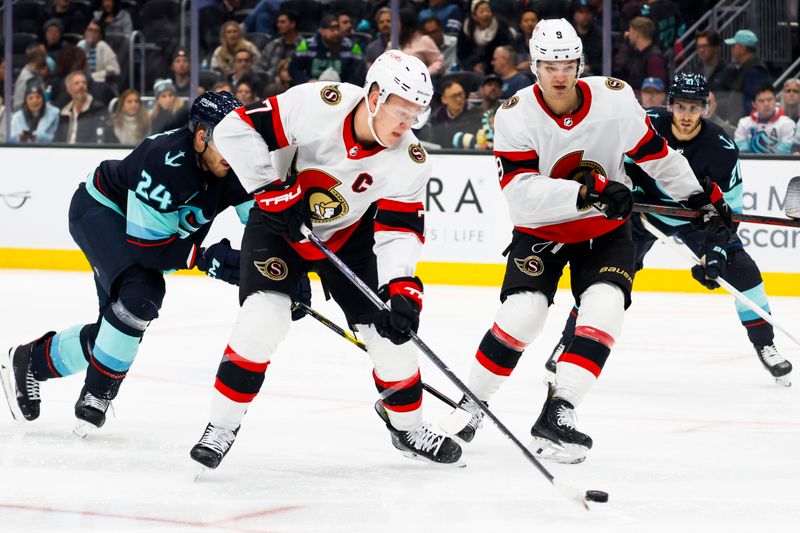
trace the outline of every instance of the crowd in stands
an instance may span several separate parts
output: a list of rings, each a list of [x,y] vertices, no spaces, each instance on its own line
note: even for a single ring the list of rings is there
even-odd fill
[[[185,125],[189,105],[191,56],[178,40],[180,13],[179,0],[19,0],[14,4],[41,7],[15,11],[15,32],[31,36],[23,51],[15,51],[11,129],[10,143],[119,143],[130,146],[147,136]],[[528,42],[535,26],[543,17],[570,19],[584,43],[585,76],[603,73],[602,0],[399,0],[399,48],[426,63],[438,93],[429,123],[416,133],[424,142],[444,148],[492,150],[494,113],[504,100],[535,82],[530,69]],[[201,83],[197,90],[231,90],[245,105],[283,92],[295,84],[319,80],[363,84],[368,67],[390,44],[392,16],[387,0],[198,0]],[[696,59],[690,68],[705,75],[712,90],[707,117],[724,128],[744,153],[800,153],[800,80],[790,79],[776,92],[770,84],[776,74],[759,57],[759,36],[744,28],[725,41],[714,30],[702,29],[695,34]],[[675,40],[718,0],[613,0],[612,74],[631,85],[644,107],[664,106],[679,47]],[[138,30],[160,50],[146,53],[147,69],[144,81],[129,73],[130,35]]]

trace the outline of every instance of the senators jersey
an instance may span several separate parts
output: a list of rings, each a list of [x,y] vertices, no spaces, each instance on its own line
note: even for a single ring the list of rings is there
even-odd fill
[[[494,153],[498,167],[500,185],[507,201],[515,229],[555,242],[570,243],[586,241],[605,234],[621,225],[624,221],[606,219],[601,212],[591,207],[581,210],[576,205],[581,184],[570,179],[575,171],[583,167],[632,188],[632,184],[625,172],[624,164],[626,155],[651,175],[673,198],[684,200],[701,189],[686,159],[667,146],[666,141],[655,130],[627,84],[615,78],[589,77],[578,80],[577,87],[583,98],[580,108],[572,114],[556,116],[545,105],[539,84],[521,90],[503,104],[496,114]]]
[[[235,171],[247,191],[254,192],[279,179],[269,153],[288,146],[296,147],[297,178],[311,214],[314,233],[335,252],[348,240],[372,204],[377,204],[374,251],[377,257],[379,285],[398,277],[413,275],[424,238],[424,193],[432,169],[426,153],[410,130],[392,147],[364,147],[356,140],[354,125],[355,108],[364,97],[364,89],[350,84],[318,82],[299,85],[282,94],[231,112],[214,129],[214,141],[222,154]],[[325,257],[310,241],[290,244],[306,260],[317,260]]]

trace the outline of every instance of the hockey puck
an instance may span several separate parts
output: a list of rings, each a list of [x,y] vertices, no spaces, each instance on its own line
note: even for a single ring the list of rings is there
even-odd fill
[[[596,490],[587,490],[585,496],[585,500],[600,503],[604,503],[608,502],[609,496],[607,492]]]

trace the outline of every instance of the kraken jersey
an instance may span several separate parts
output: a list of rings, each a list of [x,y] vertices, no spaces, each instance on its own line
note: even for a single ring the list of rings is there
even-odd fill
[[[701,178],[708,177],[720,187],[726,201],[734,212],[741,213],[743,205],[743,193],[742,178],[739,161],[739,151],[735,144],[719,126],[709,121],[702,119],[699,133],[689,141],[678,140],[672,132],[672,114],[666,108],[649,108],[647,113],[655,130],[666,139],[669,146],[684,156],[688,161],[696,177]],[[644,171],[634,164],[626,164],[626,170],[635,185],[634,194],[637,201],[645,203],[678,204]],[[653,215],[647,215],[656,217],[670,225],[675,226],[689,223],[688,219]]]
[[[269,153],[288,146],[296,147],[297,178],[311,215],[314,233],[335,252],[346,242],[372,204],[377,203],[374,250],[377,257],[379,285],[398,277],[413,275],[424,238],[424,193],[432,169],[426,153],[410,130],[392,147],[364,147],[355,138],[354,121],[355,109],[364,96],[364,90],[353,85],[319,82],[299,85],[282,94],[231,112],[214,129],[214,142],[248,191],[253,192],[279,179]],[[315,260],[325,258],[311,242],[303,241],[291,245],[304,259]]]
[[[227,207],[234,205],[243,224],[253,203],[252,198],[243,188],[232,171],[222,179],[202,170],[198,167],[193,146],[193,137],[187,128],[146,137],[124,160],[105,160],[86,180],[86,191],[97,201],[126,218],[126,236],[139,264],[149,268],[168,270],[193,267],[198,246],[207,234],[212,220]]]
[[[585,241],[607,233],[622,224],[623,220],[609,220],[594,208],[579,210],[576,204],[581,183],[569,179],[578,168],[585,167],[631,188],[631,181],[625,173],[624,163],[626,155],[657,179],[659,183],[673,198],[684,200],[701,189],[686,159],[668,147],[665,140],[656,133],[628,84],[613,78],[589,77],[578,80],[577,87],[583,98],[580,108],[572,114],[556,116],[545,105],[539,84],[521,90],[503,104],[496,114],[494,154],[498,165],[500,185],[508,203],[513,224],[517,230],[556,242],[568,243]]]
[[[770,117],[766,119],[761,119],[755,111],[739,120],[735,133],[735,140],[737,145],[742,152],[749,153],[778,154],[789,154],[792,148],[796,125],[792,119],[787,116],[781,108],[776,108],[776,112]]]

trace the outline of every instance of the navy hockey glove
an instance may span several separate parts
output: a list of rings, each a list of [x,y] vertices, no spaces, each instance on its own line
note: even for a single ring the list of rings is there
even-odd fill
[[[196,262],[197,268],[205,273],[210,277],[221,280],[234,285],[239,285],[240,251],[232,248],[228,239],[222,239],[221,241],[206,248],[200,248]]]
[[[311,229],[311,215],[306,203],[303,199],[302,189],[295,179],[287,183],[275,182],[254,193],[256,203],[264,213],[264,220],[270,232],[284,237],[293,242],[302,241],[305,237],[300,229],[304,225]]]
[[[293,298],[294,302],[302,303],[310,307],[311,303],[311,288],[308,274],[304,272],[301,276],[299,280],[296,292]],[[306,316],[306,312],[301,308],[292,308],[292,320],[294,321],[299,320]]]
[[[633,203],[633,197],[630,189],[621,183],[609,180],[608,178],[588,169],[579,169],[572,178],[586,186],[586,197],[577,199],[577,207],[581,210],[593,205],[600,209],[607,219],[625,219],[631,214]]]
[[[409,332],[416,332],[419,325],[419,316],[422,305],[423,286],[421,280],[417,277],[403,277],[394,279],[380,289],[379,294],[382,299],[389,302],[390,309],[382,309],[377,311],[373,318],[373,322],[378,333],[383,337],[398,345],[405,343],[410,339]]]
[[[684,204],[690,209],[701,211],[701,215],[692,220],[692,225],[699,230],[714,234],[728,234],[731,230],[735,230],[731,208],[725,201],[721,190],[716,183],[706,177],[700,180],[703,192],[696,193],[688,198]]]
[[[725,275],[727,259],[727,254],[723,244],[709,241],[706,245],[705,255],[701,259],[703,265],[696,265],[691,269],[692,275],[697,281],[710,290],[716,289],[720,286],[716,279]]]

